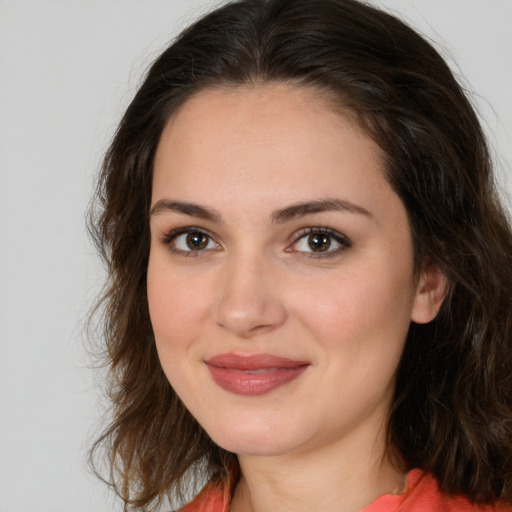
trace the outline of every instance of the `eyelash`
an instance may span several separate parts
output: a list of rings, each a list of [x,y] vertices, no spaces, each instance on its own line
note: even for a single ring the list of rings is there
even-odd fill
[[[333,250],[328,250],[324,252],[316,252],[296,251],[303,257],[319,259],[333,257],[337,256],[344,251],[352,246],[352,243],[348,237],[328,227],[310,227],[298,231],[294,237],[294,240],[290,247],[292,247],[304,238],[314,235],[326,235],[338,243],[340,247]],[[288,252],[294,252],[293,249],[287,249]]]
[[[352,243],[348,237],[328,227],[310,227],[299,230],[294,236],[292,244],[286,248],[286,252],[296,252],[303,257],[319,259],[337,256],[342,252],[351,247]],[[190,226],[171,230],[163,236],[161,242],[168,247],[173,254],[186,257],[199,257],[208,249],[184,251],[173,246],[173,244],[178,237],[185,234],[189,235],[198,234],[206,236],[209,240],[214,242],[218,246],[220,246],[209,232],[201,228]],[[341,246],[333,250],[328,250],[321,252],[296,251],[292,248],[302,239],[314,235],[327,235]]]
[[[162,243],[166,245],[172,253],[180,256],[189,257],[199,257],[204,250],[193,250],[185,251],[177,248],[173,246],[173,242],[180,236],[185,234],[188,235],[198,234],[206,236],[210,240],[219,245],[215,241],[213,236],[207,231],[203,229],[192,226],[174,229],[173,229],[166,233],[162,239]]]

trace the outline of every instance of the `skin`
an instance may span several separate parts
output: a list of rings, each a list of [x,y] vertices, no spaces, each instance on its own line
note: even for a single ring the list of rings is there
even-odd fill
[[[187,407],[216,443],[239,456],[242,474],[231,505],[231,511],[357,511],[382,494],[399,491],[405,476],[396,471],[386,456],[385,428],[398,365],[410,321],[428,322],[435,316],[444,295],[445,283],[436,268],[428,267],[415,280],[411,237],[406,209],[385,179],[379,148],[349,118],[329,109],[313,90],[282,85],[273,85],[206,90],[191,98],[165,126],[156,154],[152,196],[151,245],[147,279],[150,314],[161,364],[170,382]],[[204,360],[227,351],[243,355],[266,353],[310,363],[299,379],[257,397],[237,395],[216,386]],[[332,245],[322,253],[312,251],[305,228],[331,229],[334,234],[322,233]],[[343,207],[313,213],[289,206],[329,200],[343,201]],[[187,235],[172,230],[203,229],[205,248],[193,251],[187,243]],[[204,210],[170,206],[172,201],[200,205],[216,214],[204,219]]]

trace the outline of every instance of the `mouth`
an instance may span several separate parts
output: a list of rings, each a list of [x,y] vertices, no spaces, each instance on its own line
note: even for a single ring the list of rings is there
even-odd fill
[[[299,361],[266,354],[260,354],[245,356],[229,353],[215,356],[205,361],[215,383],[225,390],[238,395],[254,396],[266,394],[299,378],[310,365],[308,361]]]

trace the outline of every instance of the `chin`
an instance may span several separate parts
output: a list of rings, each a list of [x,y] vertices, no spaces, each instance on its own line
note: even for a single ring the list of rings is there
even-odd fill
[[[289,430],[285,427],[280,428],[273,425],[266,425],[259,428],[255,425],[243,425],[239,424],[235,427],[231,426],[225,430],[212,432],[208,432],[213,441],[222,448],[238,455],[255,456],[280,456],[295,451],[297,447],[305,443],[305,439],[299,439],[297,433]]]
[[[291,452],[289,440],[279,439],[266,439],[262,440],[254,437],[246,437],[248,438],[224,439],[219,439],[219,442],[212,438],[220,447],[230,452],[240,455],[256,457],[267,456],[280,456]]]

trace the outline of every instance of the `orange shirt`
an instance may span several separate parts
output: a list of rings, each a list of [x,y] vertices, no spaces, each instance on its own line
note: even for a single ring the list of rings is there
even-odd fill
[[[360,511],[363,512],[512,512],[512,505],[503,504],[487,505],[475,505],[462,496],[447,496],[440,492],[436,479],[420,470],[416,469],[409,472],[407,479],[407,487],[405,493],[398,495],[387,494],[380,497]],[[228,485],[223,487],[208,486],[190,503],[178,512],[229,512],[229,505],[231,493]]]

